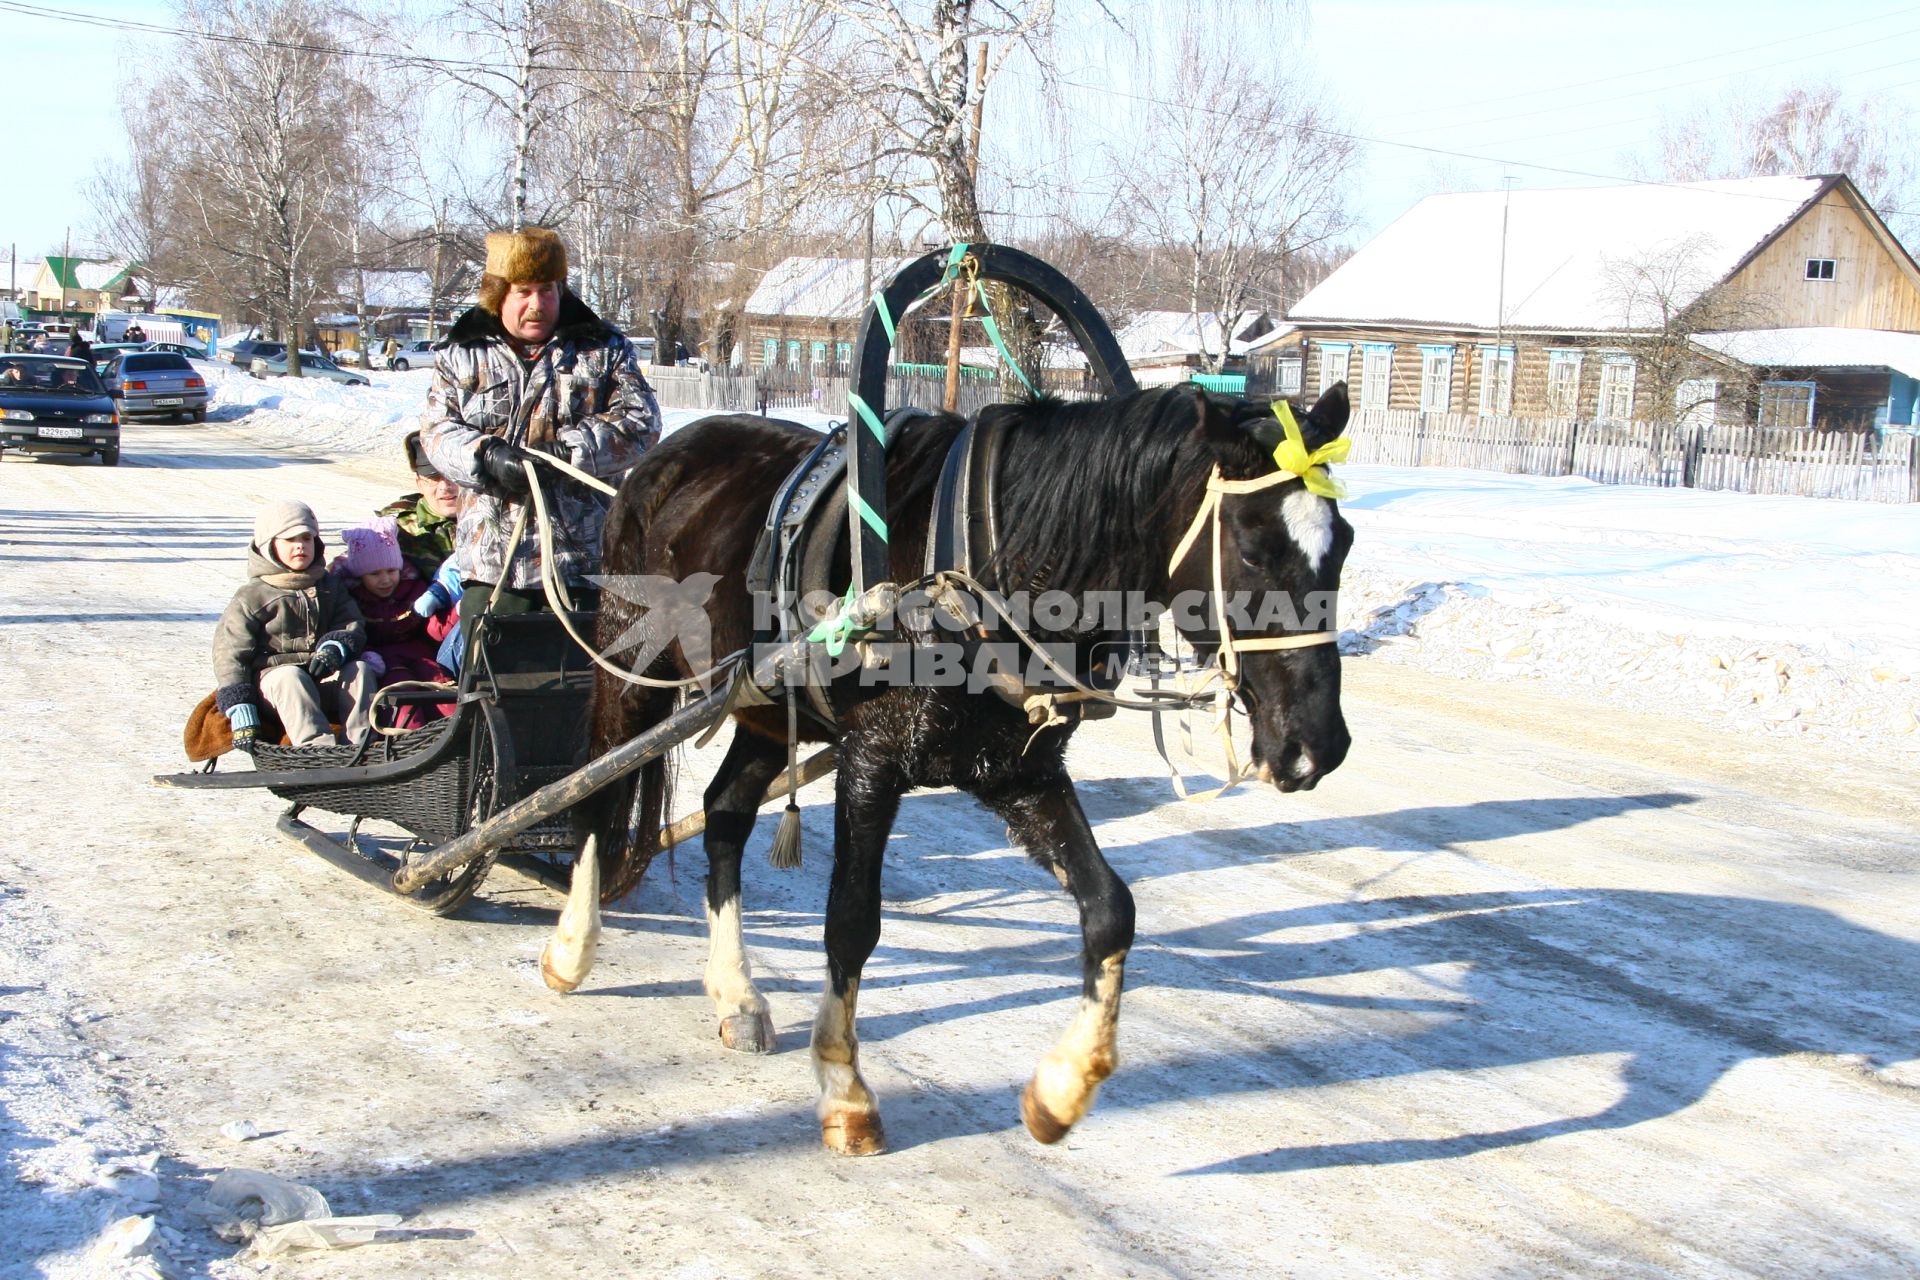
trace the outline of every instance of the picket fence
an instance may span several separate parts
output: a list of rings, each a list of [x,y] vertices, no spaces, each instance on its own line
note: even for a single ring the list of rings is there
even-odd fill
[[[1545,476],[1578,475],[1605,484],[1662,486],[1920,504],[1920,435],[1896,431],[1828,432],[1729,424],[1686,426],[1424,413],[1413,410],[1365,410],[1354,413],[1347,434],[1354,441],[1350,463],[1450,467]],[[845,376],[763,378],[678,367],[650,367],[646,373],[665,407],[767,413],[808,409],[844,417],[850,383]],[[945,392],[943,379],[901,373],[888,381],[888,405],[939,405]],[[958,407],[963,414],[1014,397],[994,379],[964,379]],[[1072,371],[1050,373],[1044,389],[1065,399],[1090,399],[1099,394]]]
[[[1920,435],[1895,431],[1829,432],[1729,424],[1686,426],[1641,422],[1623,423],[1426,413],[1410,410],[1368,410],[1354,413],[1347,434],[1354,441],[1350,463],[1404,466],[1440,466],[1534,475],[1578,475],[1605,484],[1664,486],[1898,503],[1920,502]]]

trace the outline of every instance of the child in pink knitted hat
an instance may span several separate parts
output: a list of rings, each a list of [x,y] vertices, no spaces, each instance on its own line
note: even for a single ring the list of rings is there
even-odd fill
[[[448,681],[451,675],[433,660],[438,645],[428,630],[428,621],[413,609],[414,601],[430,586],[405,559],[401,550],[397,520],[385,515],[366,524],[341,530],[346,552],[332,564],[332,572],[345,579],[366,620],[368,641],[364,659],[374,666],[382,686],[404,681]],[[438,718],[445,709],[428,704],[398,704],[382,702],[382,709],[392,708],[395,728],[416,728]]]

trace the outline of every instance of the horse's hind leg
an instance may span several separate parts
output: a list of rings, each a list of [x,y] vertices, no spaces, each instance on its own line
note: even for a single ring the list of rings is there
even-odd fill
[[[705,974],[705,989],[714,1002],[720,1037],[729,1048],[747,1052],[771,1052],[776,1040],[767,1002],[754,986],[744,945],[741,905],[741,860],[766,789],[785,762],[784,746],[738,726],[724,760],[705,793],[707,821],[704,844],[708,860],[706,907],[709,936],[709,956]]]
[[[1083,933],[1083,997],[1070,1027],[1040,1063],[1021,1097],[1022,1118],[1031,1135],[1043,1143],[1057,1142],[1091,1109],[1099,1086],[1117,1066],[1117,1025],[1125,962],[1134,934],[1134,904],[1129,890],[1104,859],[1069,781],[1063,774],[1025,785],[981,794],[979,798],[1004,819],[1013,838],[1060,879],[1077,900]]]
[[[841,768],[837,779],[835,857],[825,918],[825,944],[828,966],[827,984],[813,1029],[811,1050],[820,1093],[818,1107],[824,1145],[842,1155],[871,1155],[885,1151],[885,1139],[875,1096],[859,1073],[855,1024],[858,989],[864,965],[878,942],[881,922],[881,874],[885,844],[904,788],[881,780],[875,767],[854,765],[844,739]]]

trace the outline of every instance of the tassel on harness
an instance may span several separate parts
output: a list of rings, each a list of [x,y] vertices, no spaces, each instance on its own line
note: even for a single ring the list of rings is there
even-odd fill
[[[802,829],[800,812],[797,802],[800,774],[797,761],[798,749],[798,690],[790,686],[787,692],[788,746],[787,772],[789,781],[786,804],[769,850],[768,860],[771,867],[782,870],[799,868],[802,863]]]

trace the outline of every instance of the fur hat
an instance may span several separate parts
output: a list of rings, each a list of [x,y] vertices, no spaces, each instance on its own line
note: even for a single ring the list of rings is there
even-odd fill
[[[427,457],[420,430],[410,432],[404,437],[403,444],[411,472],[416,477],[438,480],[442,478],[440,472]]]
[[[485,274],[512,283],[564,282],[568,273],[567,252],[557,233],[546,227],[526,226],[517,231],[492,231],[485,238]]]
[[[307,504],[293,500],[280,500],[270,504],[257,515],[253,529],[253,544],[263,552],[271,554],[271,541],[277,538],[302,532],[318,536],[319,528],[316,516]]]
[[[341,530],[346,549],[345,566],[348,574],[356,578],[385,569],[399,569],[404,565],[398,538],[397,521],[392,517],[380,517],[363,526],[349,527]]]

